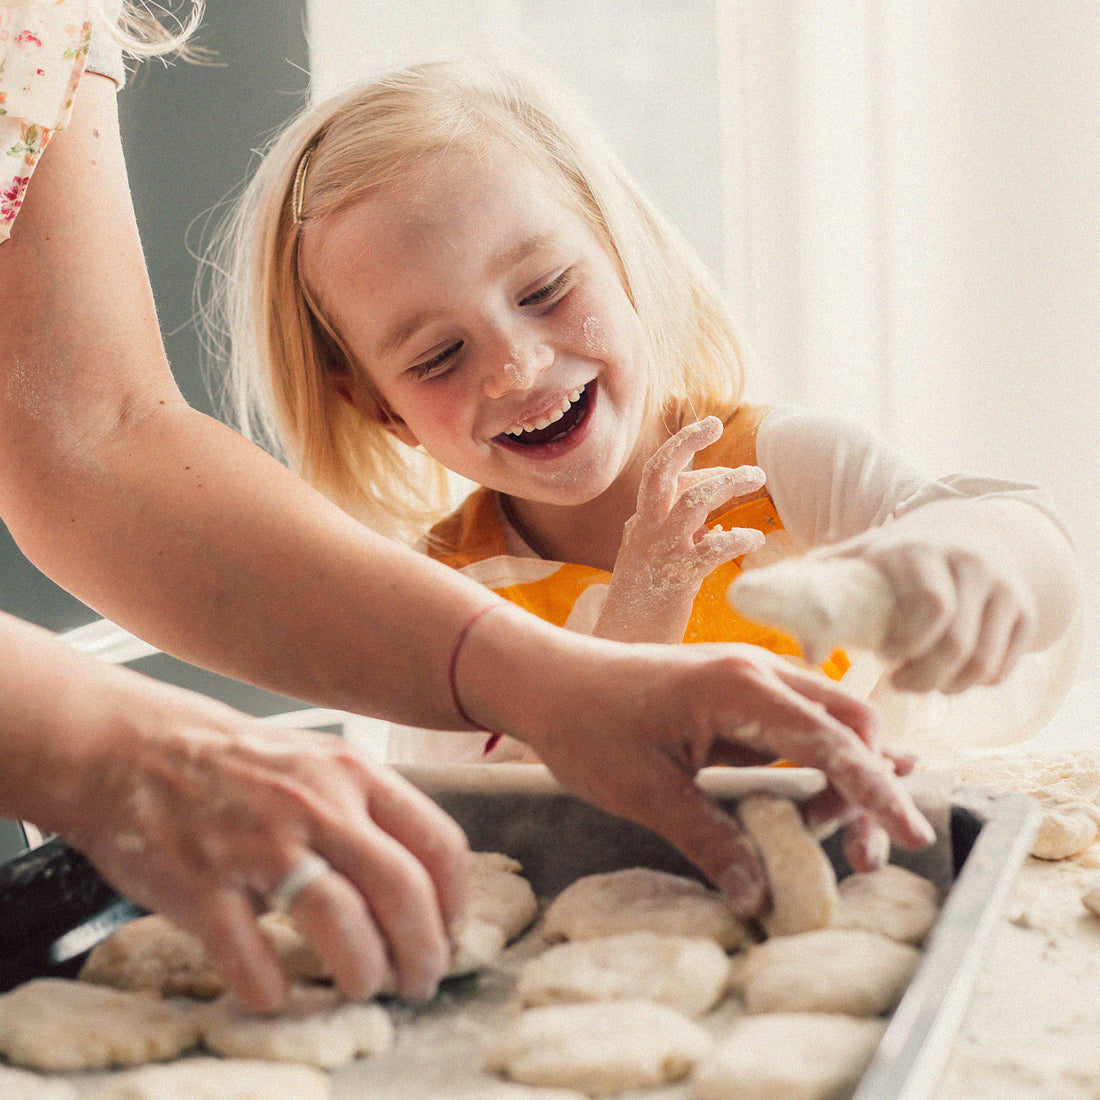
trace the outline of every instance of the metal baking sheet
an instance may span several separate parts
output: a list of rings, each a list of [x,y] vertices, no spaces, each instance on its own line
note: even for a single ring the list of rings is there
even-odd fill
[[[1021,795],[995,796],[974,790],[945,788],[942,778],[915,782],[914,796],[937,830],[937,843],[920,853],[895,852],[896,861],[946,887],[946,902],[925,947],[924,958],[890,1022],[873,1061],[849,1100],[932,1100],[979,973],[981,961],[1038,824],[1037,808]],[[473,765],[401,769],[461,823],[475,849],[504,851],[520,861],[537,894],[547,900],[580,875],[640,865],[682,873],[695,873],[678,852],[648,831],[593,808],[563,791],[540,765]],[[360,1060],[333,1073],[333,1100],[490,1100],[516,1095],[481,1069],[485,1044],[515,1012],[514,985],[521,965],[543,948],[537,921],[490,972],[445,983],[437,998],[427,1006],[392,1005],[399,1036],[394,1048],[382,1056]],[[732,804],[752,790],[768,790],[801,800],[822,789],[821,773],[794,767],[704,770],[699,782],[719,803]],[[688,1100],[688,1085],[680,1083],[665,1088],[625,1092],[619,1100]],[[735,997],[699,1022],[719,1036],[742,1011]],[[840,876],[847,873],[836,843],[825,843]],[[81,1083],[100,1077],[82,1074]]]

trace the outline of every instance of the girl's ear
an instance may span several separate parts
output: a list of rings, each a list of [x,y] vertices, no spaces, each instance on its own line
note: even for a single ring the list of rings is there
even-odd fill
[[[385,429],[393,434],[402,442],[412,448],[419,447],[419,440],[409,428],[405,422],[387,409],[383,409],[379,418]]]
[[[351,379],[339,378],[334,383],[342,399],[358,411],[363,418],[377,422],[403,442],[413,448],[419,446],[419,441],[404,422],[380,399],[360,386],[355,385]]]

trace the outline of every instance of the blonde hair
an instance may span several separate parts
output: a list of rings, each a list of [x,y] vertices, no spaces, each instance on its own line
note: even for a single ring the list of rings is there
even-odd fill
[[[136,0],[125,0],[118,15],[113,14],[119,7],[117,0],[92,0],[92,7],[104,26],[110,28],[111,34],[131,56],[142,57],[163,56],[173,52],[187,60],[199,60],[204,52],[189,45],[189,40],[197,29],[202,18],[205,0],[191,0],[189,14],[186,21],[168,12],[161,3],[153,5],[160,14],[155,14],[147,3],[140,3]],[[165,23],[165,16],[172,21],[174,29]]]
[[[486,64],[434,63],[401,70],[356,87],[300,114],[273,143],[225,228],[212,265],[223,312],[214,322],[229,339],[227,397],[236,424],[247,436],[271,448],[341,507],[382,532],[412,542],[450,505],[446,472],[424,454],[417,457],[384,428],[384,411],[364,416],[341,396],[338,383],[357,368],[337,332],[318,307],[299,266],[298,236],[301,228],[400,182],[424,160],[453,148],[485,150],[502,142],[531,158],[602,241],[641,320],[648,344],[647,410],[651,419],[663,415],[672,429],[711,411],[729,417],[742,398],[743,358],[740,342],[717,290],[695,254],[650,203],[580,113],[524,76]]]

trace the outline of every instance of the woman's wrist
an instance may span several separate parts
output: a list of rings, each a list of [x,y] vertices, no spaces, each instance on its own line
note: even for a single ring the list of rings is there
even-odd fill
[[[462,711],[473,727],[513,737],[535,748],[542,735],[560,725],[569,709],[585,705],[579,695],[599,648],[606,643],[552,625],[503,600],[478,613],[467,628],[453,664],[453,685]]]

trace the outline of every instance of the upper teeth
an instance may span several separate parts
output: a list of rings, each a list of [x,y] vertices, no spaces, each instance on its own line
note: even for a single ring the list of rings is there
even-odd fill
[[[537,418],[522,423],[507,430],[506,434],[517,437],[528,431],[541,430],[561,419],[574,403],[579,400],[584,387],[580,387],[566,395],[557,407]]]

